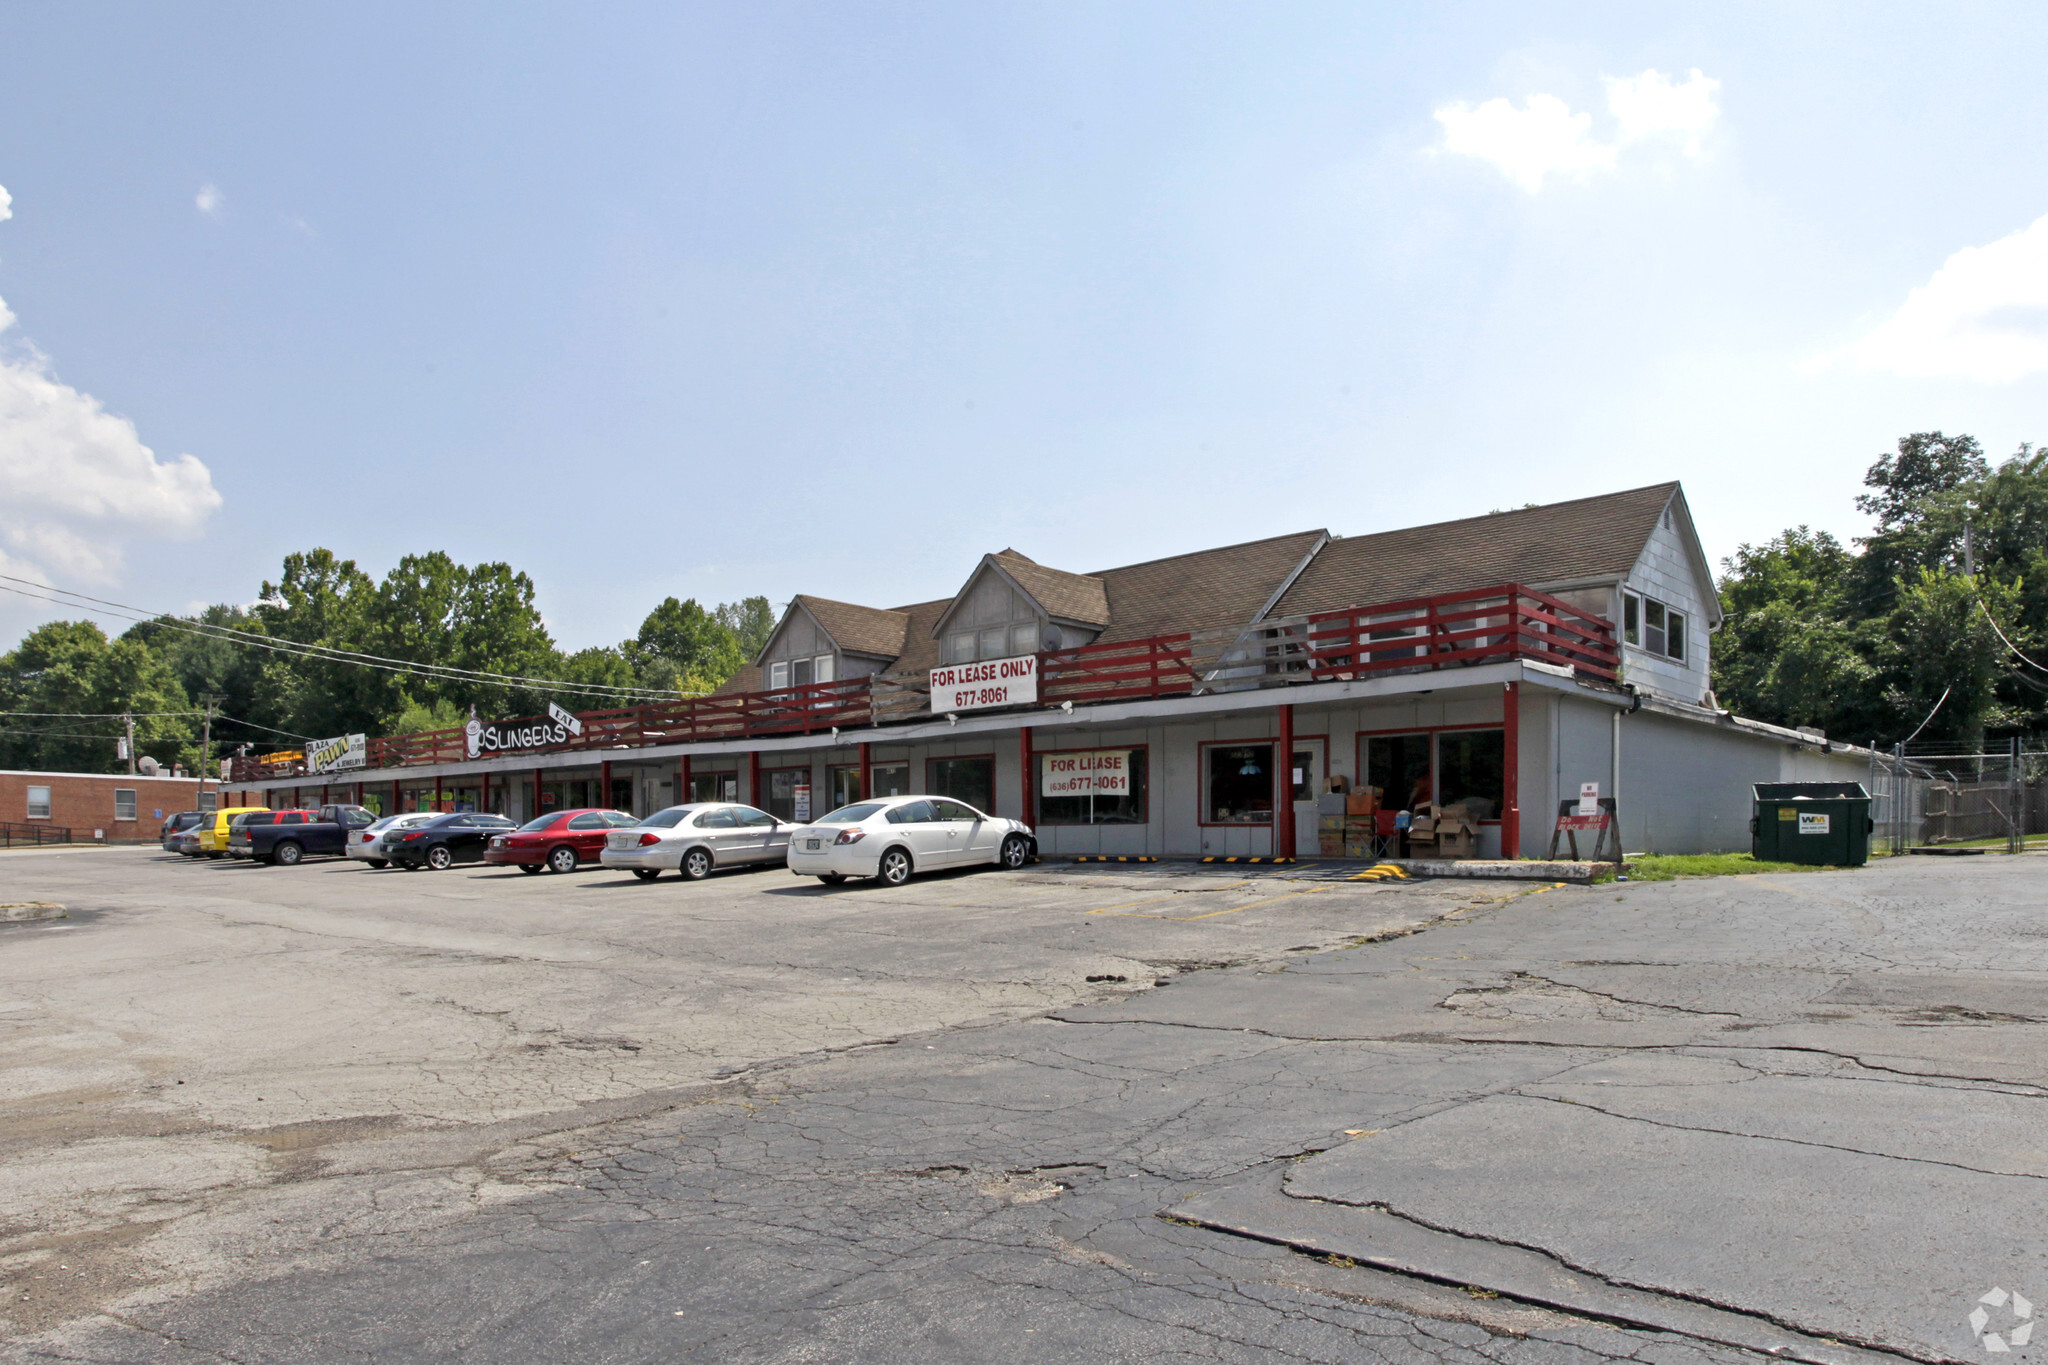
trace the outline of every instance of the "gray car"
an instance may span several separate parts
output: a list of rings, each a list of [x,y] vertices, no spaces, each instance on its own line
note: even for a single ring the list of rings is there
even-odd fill
[[[652,880],[665,870],[677,870],[686,880],[701,880],[717,868],[784,863],[793,826],[759,809],[736,803],[694,803],[660,810],[633,827],[609,831],[600,859],[601,866],[627,869],[643,880]]]

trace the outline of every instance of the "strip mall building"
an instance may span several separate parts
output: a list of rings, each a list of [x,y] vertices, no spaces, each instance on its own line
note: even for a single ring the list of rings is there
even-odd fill
[[[549,809],[602,804],[644,813],[684,800],[735,799],[799,820],[862,795],[934,792],[1034,824],[1047,855],[1307,856],[1316,852],[1316,796],[1333,776],[1383,789],[1389,806],[1463,803],[1481,822],[1480,857],[1543,854],[1561,804],[1592,782],[1616,802],[1630,851],[1689,852],[1747,848],[1752,782],[1862,779],[1869,753],[1722,712],[1709,691],[1710,646],[1721,617],[1710,569],[1678,483],[1360,537],[1314,530],[1085,574],[1047,566],[1009,549],[982,557],[953,597],[889,609],[798,595],[756,661],[712,697],[608,711],[470,723],[468,729],[369,741],[361,770],[318,776],[237,760],[226,783],[230,800],[277,806],[356,800],[380,810],[475,807],[523,819]]]

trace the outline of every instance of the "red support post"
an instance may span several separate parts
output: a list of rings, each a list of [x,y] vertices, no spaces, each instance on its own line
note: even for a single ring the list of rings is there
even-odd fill
[[[536,818],[544,813],[542,807],[542,771],[537,768],[532,771],[533,789],[533,808],[528,818]]]
[[[858,799],[864,801],[871,798],[872,790],[872,773],[871,748],[869,742],[860,742],[859,747],[859,782]]]
[[[1508,859],[1521,858],[1521,837],[1518,795],[1519,687],[1518,681],[1504,684],[1503,721],[1504,766],[1503,779],[1503,807],[1501,827],[1501,857]]]
[[[612,763],[608,760],[601,760],[600,767],[600,799],[596,804],[601,808],[610,809],[612,804],[611,798],[612,784],[611,779]]]
[[[687,752],[678,758],[678,782],[676,804],[686,804],[692,800],[691,788],[692,784],[691,758]]]
[[[760,756],[758,751],[750,751],[748,756],[749,760],[749,783],[746,804],[758,806],[760,802]]]
[[[1034,825],[1035,765],[1032,729],[1028,726],[1020,726],[1020,756],[1022,805],[1020,818],[1026,825]]]
[[[363,805],[364,791],[364,783],[358,782],[354,784],[353,795],[353,804],[359,807]]]
[[[1275,764],[1274,841],[1275,856],[1291,858],[1296,856],[1296,824],[1292,791],[1292,762],[1294,739],[1294,708],[1291,703],[1279,706],[1279,739]]]
[[[399,779],[392,779],[391,784],[391,810],[386,814],[399,814],[402,801],[401,783]]]

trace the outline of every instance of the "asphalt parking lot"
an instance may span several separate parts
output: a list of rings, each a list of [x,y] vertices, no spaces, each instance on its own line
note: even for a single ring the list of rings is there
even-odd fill
[[[6,855],[7,898],[62,901],[72,918],[0,927],[7,1360],[1133,1360],[1628,1359],[1981,1360],[1987,1331],[2032,1349],[2012,1298],[1968,1317],[1994,1286],[2048,1304],[2048,923],[2040,857],[1905,861],[1844,873],[1586,888],[1354,883],[1274,871],[1046,867],[827,889],[771,871],[651,885],[600,871],[542,878],[483,868],[433,874],[178,863],[144,850]]]

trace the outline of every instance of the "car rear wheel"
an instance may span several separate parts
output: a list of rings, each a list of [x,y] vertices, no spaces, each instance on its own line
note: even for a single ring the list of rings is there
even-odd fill
[[[577,869],[579,862],[577,852],[573,847],[559,846],[551,851],[548,856],[547,865],[551,873],[570,873]]]
[[[370,868],[380,870],[388,867],[388,860],[382,859],[366,859],[365,861]]]
[[[838,885],[846,881],[846,874],[828,873],[826,874],[818,874],[818,880],[827,885]]]
[[[680,868],[681,875],[688,880],[696,881],[705,879],[712,869],[712,858],[707,850],[699,848],[689,850],[682,858]]]
[[[517,865],[520,872],[526,874],[537,874],[542,871],[542,865],[530,863]]]
[[[659,869],[633,869],[633,875],[637,878],[644,881],[651,881],[657,879],[659,875]]]
[[[296,866],[303,860],[304,853],[302,847],[297,842],[285,841],[275,847],[272,854],[272,860],[275,865]]]
[[[891,848],[882,855],[877,874],[882,883],[892,886],[903,886],[910,878],[913,871],[913,863],[907,851],[901,848]]]
[[[433,871],[447,870],[454,862],[452,851],[443,844],[428,849],[425,856],[426,865]]]
[[[1017,834],[1011,834],[1003,840],[999,853],[1000,866],[1008,870],[1017,870],[1027,865],[1030,859],[1030,845],[1027,839]]]

